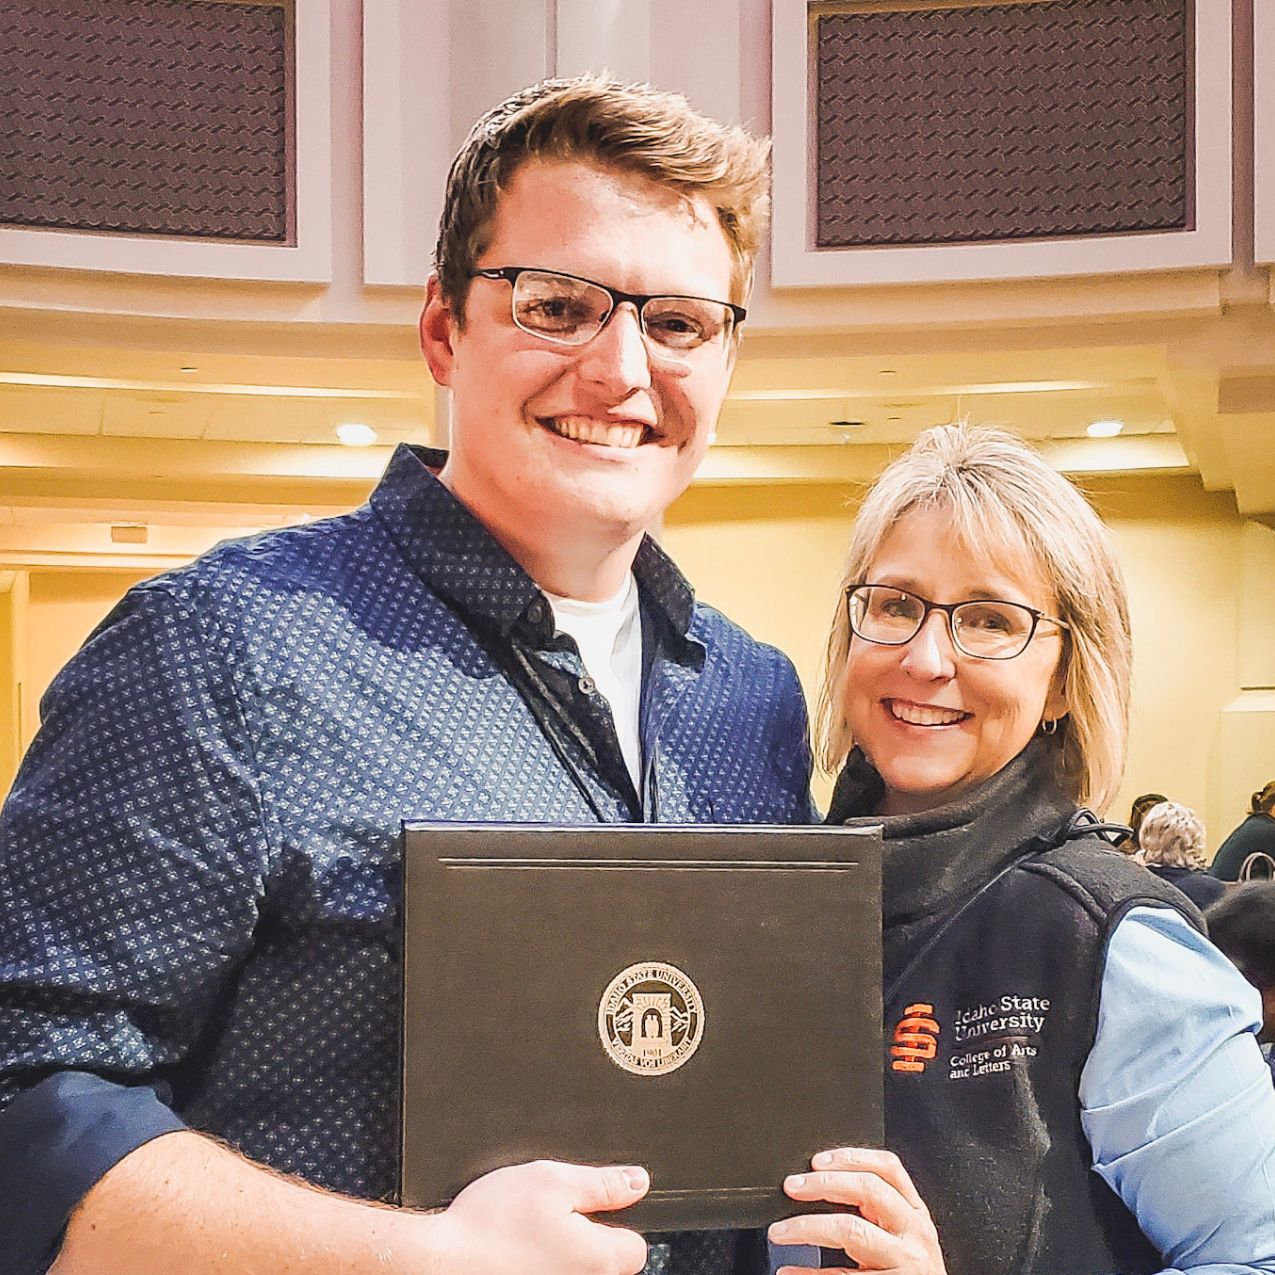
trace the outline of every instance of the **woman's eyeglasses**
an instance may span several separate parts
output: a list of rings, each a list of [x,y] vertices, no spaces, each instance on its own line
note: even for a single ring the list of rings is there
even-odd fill
[[[1068,624],[1027,605],[1004,600],[984,599],[948,604],[936,603],[899,588],[861,583],[845,590],[851,632],[864,640],[883,645],[905,645],[918,634],[932,610],[944,612],[954,646],[965,655],[985,659],[1008,659],[1020,655],[1030,643],[1040,623],[1048,623],[1067,630]]]

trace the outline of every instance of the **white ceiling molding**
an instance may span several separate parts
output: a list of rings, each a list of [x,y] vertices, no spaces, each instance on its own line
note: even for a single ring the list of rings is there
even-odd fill
[[[48,267],[119,274],[272,282],[327,284],[332,277],[331,100],[332,89],[331,0],[295,0],[294,88],[295,244],[288,245],[216,242],[168,237],[0,227],[0,262],[21,267]]]
[[[1255,260],[1260,264],[1275,264],[1275,4],[1268,0],[1254,0],[1253,30],[1254,100],[1254,202]],[[1273,273],[1271,299],[1275,304],[1275,273]]]
[[[1184,231],[1047,239],[1030,242],[977,243],[836,249],[815,248],[812,195],[816,181],[813,39],[817,12],[830,10],[825,0],[773,0],[772,114],[774,184],[771,283],[777,289],[1024,279],[1222,267],[1231,264],[1232,119],[1232,0],[1195,0],[1194,228]]]

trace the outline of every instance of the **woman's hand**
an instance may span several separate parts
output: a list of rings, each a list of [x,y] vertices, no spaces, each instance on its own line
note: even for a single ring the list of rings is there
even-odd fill
[[[859,1148],[842,1148],[817,1154],[812,1160],[813,1173],[789,1176],[784,1183],[785,1192],[795,1200],[820,1200],[855,1207],[858,1213],[842,1212],[804,1215],[773,1223],[768,1237],[776,1244],[803,1244],[843,1250],[863,1270],[894,1272],[898,1275],[946,1275],[936,1228],[922,1199],[897,1156],[888,1151]],[[778,1275],[805,1275],[807,1268],[783,1267]]]

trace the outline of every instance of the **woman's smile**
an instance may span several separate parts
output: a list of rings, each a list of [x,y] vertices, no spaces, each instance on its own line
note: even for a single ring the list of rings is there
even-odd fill
[[[905,724],[928,728],[956,726],[972,716],[968,712],[936,705],[921,704],[906,700],[894,698],[886,698],[882,702],[886,709],[895,720]]]

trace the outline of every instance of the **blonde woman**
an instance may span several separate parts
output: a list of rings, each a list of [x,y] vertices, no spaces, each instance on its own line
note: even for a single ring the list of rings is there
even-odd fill
[[[1143,818],[1138,831],[1139,858],[1156,875],[1179,889],[1202,910],[1225,895],[1226,886],[1207,872],[1208,860],[1205,844],[1205,826],[1193,809],[1166,799],[1151,807]]]
[[[945,427],[929,431],[875,483],[857,517],[832,636],[821,715],[825,762],[841,769],[829,820],[883,824],[887,1151],[845,1148],[825,1152],[785,1185],[793,1199],[831,1201],[858,1210],[807,1215],[772,1225],[772,1243],[838,1248],[861,1269],[912,1275],[1125,1275],[1275,1271],[1275,1092],[1257,1046],[1258,996],[1201,933],[1198,913],[1182,895],[1112,848],[1084,806],[1102,811],[1120,783],[1127,728],[1130,645],[1125,593],[1108,534],[1079,493],[1024,444],[998,431]],[[815,1265],[809,1248],[781,1259],[790,1268]]]

